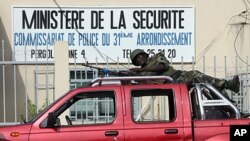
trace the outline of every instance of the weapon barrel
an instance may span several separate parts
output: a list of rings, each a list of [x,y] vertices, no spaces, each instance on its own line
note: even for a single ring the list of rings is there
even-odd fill
[[[129,71],[120,71],[110,70],[106,68],[102,68],[88,65],[84,64],[83,65],[83,66],[91,68],[96,69],[99,71],[103,72],[104,74],[108,74],[116,76],[136,76],[136,74]]]

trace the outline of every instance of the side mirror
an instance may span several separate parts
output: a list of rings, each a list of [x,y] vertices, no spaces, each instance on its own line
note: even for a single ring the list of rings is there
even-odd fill
[[[56,122],[56,117],[54,113],[52,112],[48,114],[47,122],[47,126],[46,127],[50,128],[55,126]]]

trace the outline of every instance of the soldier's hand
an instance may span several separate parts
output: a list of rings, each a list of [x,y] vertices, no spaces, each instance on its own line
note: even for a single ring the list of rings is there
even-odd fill
[[[129,69],[131,72],[136,72],[134,73],[142,72],[144,70],[141,68],[133,68]]]
[[[120,71],[117,73],[121,76],[130,76],[130,72],[128,71]]]

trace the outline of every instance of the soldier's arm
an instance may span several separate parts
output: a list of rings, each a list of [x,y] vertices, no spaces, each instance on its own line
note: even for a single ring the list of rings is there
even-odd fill
[[[158,64],[152,66],[139,68],[134,68],[130,69],[130,71],[135,72],[145,72],[143,71],[148,72],[162,72],[167,70],[169,66],[166,64],[162,63],[158,63]]]
[[[145,67],[141,68],[141,71],[154,72],[162,72],[167,70],[167,69],[166,65],[162,63],[159,63],[153,66],[147,67]]]
[[[139,68],[134,68],[130,69],[130,71],[135,72],[144,72],[142,71],[149,72],[160,72],[160,73],[168,70],[169,68],[169,62],[165,57],[163,54],[157,54],[154,59],[156,59],[157,63],[155,65]]]

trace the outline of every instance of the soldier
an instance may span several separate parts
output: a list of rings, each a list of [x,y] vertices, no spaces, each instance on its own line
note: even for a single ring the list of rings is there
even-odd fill
[[[136,49],[131,53],[130,57],[133,64],[133,65],[138,66],[142,66],[139,68],[131,68],[130,71],[139,75],[146,75],[150,76],[161,75],[169,76],[173,78],[174,82],[179,83],[186,83],[189,89],[192,87],[194,83],[203,83],[207,82],[214,86],[214,87],[220,91],[223,91],[224,89],[228,89],[236,93],[240,92],[239,91],[239,84],[240,86],[239,78],[237,75],[232,78],[234,79],[228,80],[215,78],[207,75],[197,70],[187,71],[183,71],[174,69],[166,58],[162,53],[159,53],[154,56],[150,58],[148,54],[142,50],[140,49]]]

